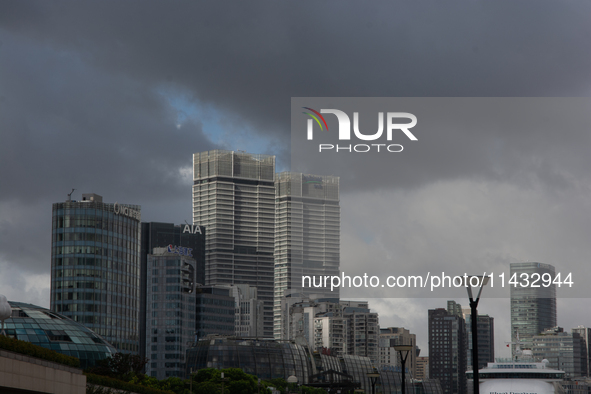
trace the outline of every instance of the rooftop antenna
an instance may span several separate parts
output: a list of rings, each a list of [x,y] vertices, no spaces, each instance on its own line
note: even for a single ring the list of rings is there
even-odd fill
[[[72,193],[77,189],[75,189],[73,187],[72,191],[68,194],[68,200],[66,201],[70,202],[72,201],[71,198]]]

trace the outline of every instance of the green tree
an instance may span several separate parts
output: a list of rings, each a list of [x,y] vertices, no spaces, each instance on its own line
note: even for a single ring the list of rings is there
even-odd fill
[[[126,354],[122,353],[116,353],[116,354],[103,360],[97,361],[96,366],[88,369],[87,372],[119,379],[128,382],[137,376],[141,379],[144,375],[141,373],[143,369],[148,361],[148,359],[140,357],[139,355]]]
[[[196,385],[193,386],[193,393],[196,394],[217,394],[221,393],[221,390],[215,383],[211,382],[201,382]]]
[[[231,368],[219,370],[209,368],[200,370],[193,375],[194,389],[195,394],[221,393],[222,383],[221,373],[224,372],[224,379],[223,383],[224,389],[224,394],[256,394],[260,392],[262,394],[271,394],[264,383],[258,386],[258,378],[252,375],[247,374],[239,368]],[[215,387],[217,391],[211,391]]]

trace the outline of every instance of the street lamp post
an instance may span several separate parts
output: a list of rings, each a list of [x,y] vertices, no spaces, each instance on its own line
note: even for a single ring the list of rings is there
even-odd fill
[[[292,375],[288,377],[287,382],[287,383],[292,385],[296,385],[296,390],[300,391],[299,390],[298,384],[298,380],[297,376],[293,375]],[[290,388],[288,388],[288,393],[290,393],[292,392]]]
[[[473,381],[473,394],[479,394],[479,379],[478,356],[477,320],[477,308],[482,290],[489,280],[489,276],[467,276],[464,284],[467,289],[470,303],[471,313],[472,344],[472,359]],[[479,291],[475,299],[473,298],[472,287],[479,287]],[[477,279],[475,284],[473,279]]]
[[[380,375],[376,369],[374,368],[375,369],[371,372],[366,373],[367,377],[369,378],[372,388],[372,394],[375,394],[375,387],[377,380],[378,379]]]
[[[414,350],[412,345],[395,345],[394,347],[396,351],[400,354],[402,374],[401,377],[401,394],[406,394],[405,387],[405,365],[407,358],[410,353],[410,352]]]
[[[222,389],[222,394],[224,394],[224,387],[225,389],[224,385],[226,380],[224,377],[224,372],[221,372]]]

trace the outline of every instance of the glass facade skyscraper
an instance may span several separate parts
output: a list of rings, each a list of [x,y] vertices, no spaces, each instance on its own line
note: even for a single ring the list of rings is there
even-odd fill
[[[512,337],[515,338],[519,335],[519,339],[523,342],[522,347],[530,350],[532,337],[539,334],[545,330],[557,326],[556,297],[556,285],[552,284],[548,287],[530,287],[510,286],[511,308],[511,329]],[[553,281],[555,274],[555,269],[552,265],[533,262],[522,262],[510,264],[510,277],[516,276],[517,281],[521,281],[520,274],[525,274],[530,278],[530,282],[535,279],[532,275],[536,274],[540,276],[540,284],[544,274],[550,275]]]
[[[147,278],[148,284],[146,292],[146,345],[145,353],[149,361],[146,367],[146,374],[161,379],[165,379],[169,377],[184,377],[185,363],[185,354],[189,343],[194,342],[196,321],[195,314],[196,262],[187,248],[153,248],[153,253],[147,256]]]
[[[178,250],[176,247],[189,248],[195,269],[195,274],[194,283],[202,285],[205,283],[205,227],[197,226],[187,224],[175,225],[171,223],[151,222],[145,222],[141,224],[141,247],[140,274],[141,278],[140,287],[140,357],[147,357],[152,353],[146,350],[147,337],[151,337],[150,333],[146,331],[147,304],[151,302],[150,298],[147,293],[148,288],[152,286],[152,281],[154,280],[153,271],[148,264],[148,255],[153,253],[154,248],[168,248],[169,245]],[[166,271],[159,271],[164,275]]]
[[[104,203],[101,196],[94,194],[83,194],[82,201],[69,201],[53,204],[52,219],[51,288],[50,307],[52,311],[60,313],[84,325],[103,337],[119,351],[134,353],[139,351],[138,337],[140,277],[140,225],[141,215],[139,206],[115,203]]]
[[[467,364],[466,366],[467,352],[466,325],[461,313],[461,306],[457,303],[448,301],[448,309],[441,308],[428,310],[429,348],[429,377],[433,379],[439,379],[444,394],[465,394],[467,389],[466,382],[466,376]]]
[[[194,173],[193,196],[193,224],[206,226],[206,285],[217,285],[246,284],[257,287],[259,299],[264,302],[263,323],[265,336],[273,337],[273,294],[275,198],[274,176],[275,172],[275,156],[261,155],[219,150],[193,154]]]
[[[275,230],[275,256],[274,275],[275,279],[274,300],[274,339],[281,339],[284,334],[281,316],[281,302],[287,291],[306,297],[314,294],[318,297],[339,298],[339,288],[331,292],[329,288],[302,287],[302,275],[316,276],[339,275],[340,257],[340,217],[339,194],[339,178],[334,176],[323,176],[289,172],[277,173],[275,181],[276,205]]]

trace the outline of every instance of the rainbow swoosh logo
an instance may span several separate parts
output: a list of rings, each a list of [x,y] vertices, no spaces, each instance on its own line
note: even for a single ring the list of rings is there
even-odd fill
[[[322,130],[324,129],[320,120],[321,119],[328,132],[328,127],[326,122],[323,116],[317,111],[311,108],[307,107],[301,107],[303,108],[313,112],[314,113],[306,112],[302,112],[312,117],[318,124]],[[317,118],[319,117],[320,119]]]

